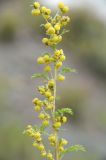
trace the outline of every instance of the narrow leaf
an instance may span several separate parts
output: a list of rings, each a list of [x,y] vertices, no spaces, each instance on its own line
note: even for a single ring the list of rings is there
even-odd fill
[[[84,146],[80,145],[74,145],[66,149],[61,153],[63,154],[70,153],[71,152],[75,152],[73,151],[77,152],[80,151],[85,152],[86,150]]]
[[[47,74],[43,73],[36,73],[38,74],[34,74],[33,73],[32,78],[41,78],[48,79],[48,78]]]
[[[63,67],[61,71],[64,75],[64,73],[76,73],[76,69],[68,67],[64,67],[64,69]]]
[[[73,113],[72,109],[68,108],[61,108],[63,109],[58,109],[55,113],[54,112],[55,116],[63,116],[64,114],[68,114],[73,115]]]

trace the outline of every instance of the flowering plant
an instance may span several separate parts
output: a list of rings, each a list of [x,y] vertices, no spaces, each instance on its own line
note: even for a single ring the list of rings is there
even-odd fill
[[[41,121],[41,126],[34,126],[28,125],[26,130],[25,131],[26,134],[33,138],[33,146],[39,150],[42,157],[49,160],[61,160],[67,152],[68,153],[74,151],[85,151],[84,147],[80,145],[76,145],[68,147],[65,147],[68,145],[68,141],[64,138],[60,138],[59,136],[59,132],[61,129],[62,125],[66,123],[67,121],[67,114],[73,115],[73,111],[69,108],[56,109],[56,97],[57,81],[63,82],[65,79],[64,73],[71,72],[75,72],[75,70],[68,67],[68,68],[63,67],[63,62],[65,61],[66,57],[62,49],[57,49],[57,45],[62,41],[62,36],[69,31],[63,28],[70,22],[70,17],[63,15],[69,11],[69,7],[60,2],[58,6],[59,10],[54,17],[52,17],[51,12],[51,10],[43,6],[41,6],[39,2],[35,2],[33,5],[32,15],[37,16],[41,15],[45,20],[45,24],[40,25],[44,28],[46,33],[46,37],[42,39],[42,41],[45,45],[50,47],[52,49],[51,53],[46,53],[41,56],[37,58],[37,63],[41,65],[44,65],[44,69],[43,73],[34,74],[32,77],[35,78],[43,78],[43,85],[39,86],[38,87],[38,92],[42,95],[43,99],[43,100],[36,98],[33,99],[34,109],[37,113],[38,111],[38,116]],[[43,138],[43,135],[47,135],[49,144],[50,145],[49,149],[45,146]],[[49,128],[50,132],[49,134],[47,128]]]

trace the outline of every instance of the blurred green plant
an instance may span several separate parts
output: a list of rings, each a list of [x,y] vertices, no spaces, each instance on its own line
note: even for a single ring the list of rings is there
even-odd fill
[[[33,159],[36,154],[36,156],[37,159],[40,159],[39,155],[34,151],[32,147],[28,147],[30,146],[30,142],[28,138],[22,136],[24,135],[20,134],[22,133],[22,129],[19,124],[15,123],[15,125],[12,125],[0,128],[0,144],[3,144],[1,145],[0,146],[0,160],[8,160],[6,159],[11,160],[9,159],[14,160],[14,159],[17,160],[26,160]]]
[[[90,70],[91,71],[100,77],[104,79],[106,79],[106,47],[105,43],[106,39],[106,25],[98,18],[94,14],[89,12],[90,11],[82,10],[76,10],[71,14],[72,18],[72,22],[70,27],[71,29],[71,35],[69,34],[66,35],[66,39],[68,39],[65,45],[67,45],[71,50],[73,54],[77,55],[77,58],[79,55],[79,59],[83,61],[81,62],[86,65]]]
[[[75,88],[73,89],[68,87],[68,88],[66,87],[63,91],[61,90],[60,94],[61,100],[60,102],[59,100],[57,105],[58,105],[60,109],[62,106],[69,106],[71,109],[72,107],[73,113],[74,111],[74,115],[75,116],[71,117],[71,120],[72,122],[77,124],[77,122],[79,126],[79,124],[83,124],[84,123],[83,118],[84,120],[83,109],[85,100],[86,102],[87,95],[85,91],[80,89],[80,88],[75,89]],[[69,105],[70,103],[70,106]]]
[[[4,42],[11,42],[15,39],[17,27],[17,21],[16,17],[15,17],[12,15],[8,13],[5,14],[1,16],[0,17],[0,24],[1,22],[0,29],[0,40]]]

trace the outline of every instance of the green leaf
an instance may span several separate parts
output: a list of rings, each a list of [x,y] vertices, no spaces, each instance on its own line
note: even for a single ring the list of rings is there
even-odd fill
[[[60,155],[59,157],[63,158],[65,154],[67,154],[71,152],[76,152],[80,151],[85,152],[86,150],[84,146],[80,145],[74,145],[72,146],[71,146],[63,151]]]
[[[64,35],[66,33],[70,32],[70,30],[63,29],[62,33],[59,35]]]
[[[48,79],[48,78],[47,74],[43,73],[35,73],[37,74],[33,74],[32,77],[33,78],[41,78]]]
[[[62,74],[67,73],[76,73],[76,69],[68,67],[63,67],[65,68],[62,68],[61,72]]]
[[[77,152],[80,151],[85,152],[86,150],[84,146],[80,145],[74,145],[66,149],[61,153],[63,154],[70,153],[71,152],[75,152],[73,151]]]
[[[73,115],[73,113],[72,109],[68,108],[63,108],[61,109],[57,109],[59,110],[55,111],[55,114],[54,112],[55,116],[63,116],[64,114],[68,114]]]

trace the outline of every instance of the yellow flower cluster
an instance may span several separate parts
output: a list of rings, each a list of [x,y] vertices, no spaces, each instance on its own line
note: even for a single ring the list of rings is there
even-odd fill
[[[52,153],[50,152],[47,153],[45,147],[43,143],[42,139],[41,135],[42,136],[40,132],[41,131],[38,131],[34,130],[32,126],[30,125],[28,125],[26,130],[26,134],[28,135],[34,139],[33,146],[37,148],[41,153],[41,156],[48,159],[49,160],[54,160]]]
[[[69,23],[70,19],[68,16],[61,16],[58,14],[53,18],[51,15],[51,10],[47,8],[44,6],[40,6],[39,2],[35,2],[33,6],[35,8],[32,11],[32,15],[35,16],[41,15],[45,18],[46,22],[46,24],[44,24],[44,27],[46,31],[46,35],[48,36],[47,38],[43,38],[42,41],[45,45],[49,46],[53,46],[56,45],[62,41],[62,37],[61,32],[62,27],[63,27]],[[58,6],[61,12],[62,14],[63,12],[63,14],[68,12],[69,10],[68,6],[65,6],[64,3],[59,3],[59,5]]]
[[[35,16],[41,15],[45,19],[46,23],[42,25],[45,29],[46,37],[42,39],[42,41],[45,45],[50,46],[52,50],[53,49],[52,53],[47,53],[37,58],[37,63],[41,65],[44,65],[44,69],[43,74],[46,75],[46,79],[44,76],[44,84],[37,87],[37,89],[43,99],[44,100],[42,100],[38,98],[34,98],[32,102],[33,102],[34,106],[34,110],[38,112],[38,116],[41,122],[41,126],[35,129],[31,126],[29,125],[26,130],[26,134],[33,138],[34,139],[33,146],[37,148],[40,152],[42,157],[46,158],[48,160],[58,160],[55,156],[59,157],[59,154],[65,150],[64,146],[68,144],[68,141],[62,138],[60,140],[58,137],[58,132],[61,126],[67,122],[67,117],[62,115],[55,115],[56,107],[56,85],[57,81],[62,81],[66,80],[64,74],[63,76],[61,71],[63,64],[66,59],[66,57],[63,50],[61,49],[56,49],[56,45],[62,41],[62,36],[64,31],[63,28],[65,26],[69,23],[70,19],[68,16],[64,16],[63,14],[68,12],[69,8],[62,3],[59,3],[58,7],[59,9],[60,15],[58,12],[53,18],[51,15],[51,10],[45,7],[46,6],[41,6],[39,2],[35,2],[33,5],[32,15]],[[53,133],[48,134],[48,139],[51,146],[54,147],[58,151],[54,154],[49,150],[47,150],[42,138],[43,130],[40,129],[42,128],[45,132],[46,127],[51,127],[53,131]]]
[[[60,117],[62,116],[57,116],[59,117],[55,117],[53,127],[56,131],[57,130],[61,127],[61,125],[67,122],[67,117],[65,116]]]
[[[47,56],[47,54],[41,57],[37,57],[39,58],[37,60],[38,64],[43,64],[47,66],[44,67],[44,71],[47,72],[51,72],[52,71],[52,67],[51,66],[54,62],[56,70],[60,69],[62,67],[63,63],[63,60],[64,62],[66,58],[62,49],[59,50],[55,50],[53,54],[49,56],[48,54]],[[65,76],[64,76],[61,74],[60,73],[57,77],[57,80],[60,81],[64,81],[65,80]],[[45,91],[44,87],[43,87],[39,89],[40,92],[43,96],[45,92]],[[56,84],[54,82],[54,80],[51,81],[53,82],[50,81],[49,83],[52,83],[52,85]],[[50,87],[50,84],[49,85]]]
[[[60,138],[57,148],[58,152],[60,153],[64,151],[64,146],[68,144],[68,141],[67,140],[62,138],[61,140]],[[52,135],[49,135],[48,139],[50,143],[50,145],[55,147],[56,145],[57,138],[55,134],[50,134]]]
[[[58,6],[60,9],[62,13],[67,13],[69,11],[69,7],[64,5],[64,3],[60,2]]]

